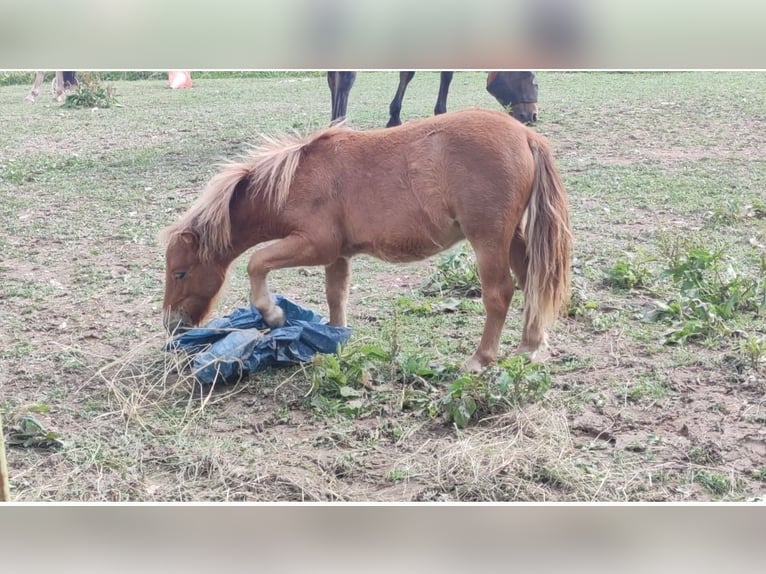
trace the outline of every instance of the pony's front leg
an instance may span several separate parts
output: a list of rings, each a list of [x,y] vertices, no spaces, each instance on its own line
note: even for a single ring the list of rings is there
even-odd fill
[[[252,261],[251,257],[251,262],[248,266],[248,273],[250,277],[251,289],[250,297],[251,305],[258,310],[269,327],[275,328],[283,326],[285,322],[285,318],[284,311],[273,302],[266,279],[267,272],[251,271]]]
[[[266,280],[268,274],[271,270],[283,268],[319,265],[326,264],[319,256],[314,243],[300,236],[289,236],[255,251],[250,258],[247,269],[251,285],[251,303],[261,314],[267,324],[271,327],[281,327],[285,322],[284,311],[273,302]]]
[[[350,262],[348,258],[341,257],[331,264],[325,267],[325,287],[326,297],[330,313],[330,324],[336,326],[346,326],[346,307],[349,293],[350,271]]]

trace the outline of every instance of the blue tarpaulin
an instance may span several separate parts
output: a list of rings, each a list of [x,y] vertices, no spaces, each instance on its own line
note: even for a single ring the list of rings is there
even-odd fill
[[[211,320],[202,327],[190,329],[179,335],[166,345],[165,350],[183,350],[194,356],[192,367],[194,376],[203,386],[219,382],[232,382],[260,369],[277,365],[289,365],[309,361],[315,353],[334,353],[351,335],[351,328],[330,326],[323,317],[312,310],[301,306],[280,295],[275,295],[273,301],[285,311],[286,322],[283,327],[269,329],[258,310],[253,307],[239,308],[227,316]]]

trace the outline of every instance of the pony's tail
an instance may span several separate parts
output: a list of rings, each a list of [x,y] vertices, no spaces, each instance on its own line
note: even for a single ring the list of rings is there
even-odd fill
[[[558,314],[565,310],[569,300],[570,266],[572,240],[567,197],[560,176],[553,163],[552,155],[545,139],[531,131],[528,142],[535,162],[534,180],[528,206],[525,232],[527,247],[528,268],[524,289],[525,303],[524,307],[522,347],[535,352],[545,341],[545,329],[554,323]]]

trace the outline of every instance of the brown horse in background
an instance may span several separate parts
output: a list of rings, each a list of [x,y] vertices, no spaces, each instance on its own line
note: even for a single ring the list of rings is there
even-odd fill
[[[537,119],[538,87],[534,72],[529,71],[497,71],[488,73],[486,89],[514,117],[523,123],[534,123]],[[333,71],[327,73],[328,83],[330,88],[332,105],[331,118],[332,122],[345,118],[349,94],[356,78],[356,72],[348,71],[339,72]],[[400,73],[398,88],[389,106],[389,120],[385,127],[392,127],[401,125],[400,111],[407,87],[415,75],[415,71],[404,71]],[[435,116],[447,112],[447,98],[454,71],[441,71],[439,91],[434,110]]]
[[[63,101],[66,92],[71,89],[77,86],[78,82],[74,71],[57,71],[52,82],[52,91],[54,99],[57,103]],[[25,98],[25,102],[34,103],[40,92],[41,87],[44,80],[45,71],[37,71],[35,77],[30,93]]]
[[[476,371],[496,360],[501,332],[514,291],[511,268],[524,292],[524,316],[520,350],[535,354],[546,346],[546,331],[568,299],[571,236],[566,195],[545,138],[500,111],[464,110],[408,123],[402,127],[358,132],[336,125],[306,137],[264,138],[263,145],[243,160],[224,165],[194,205],[162,234],[167,244],[163,319],[168,331],[199,324],[207,314],[233,260],[252,246],[273,241],[252,253],[248,266],[252,303],[272,328],[284,324],[284,313],[272,300],[266,281],[269,272],[279,268],[324,265],[326,295],[332,325],[345,325],[350,276],[350,258],[365,253],[393,263],[425,259],[466,238],[475,250],[487,317],[479,346],[464,367]]]

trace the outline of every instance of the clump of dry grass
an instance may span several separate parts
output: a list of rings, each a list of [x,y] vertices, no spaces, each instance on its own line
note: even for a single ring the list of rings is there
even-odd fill
[[[635,474],[631,464],[612,464],[605,459],[601,465],[583,464],[583,455],[571,437],[565,410],[550,405],[530,405],[483,421],[479,426],[457,432],[456,439],[449,441],[429,441],[411,455],[397,463],[398,468],[408,468],[408,474],[418,482],[432,485],[416,495],[419,500],[456,501],[587,501],[602,499],[604,483],[628,485]],[[613,492],[608,496],[620,498],[619,493]]]
[[[169,430],[181,434],[187,431],[192,423],[201,416],[208,405],[221,400],[224,395],[213,395],[213,388],[202,390],[191,372],[191,357],[182,352],[168,352],[161,350],[167,341],[165,334],[157,334],[138,343],[122,356],[114,359],[99,369],[94,376],[101,379],[105,383],[110,395],[110,404],[123,418],[126,425],[135,424],[152,433],[166,434]]]

